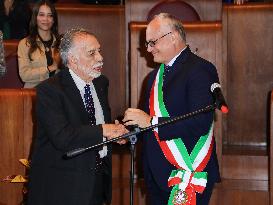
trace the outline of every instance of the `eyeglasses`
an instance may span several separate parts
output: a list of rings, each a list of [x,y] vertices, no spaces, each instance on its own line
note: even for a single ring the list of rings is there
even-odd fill
[[[170,33],[165,34],[157,39],[153,41],[151,40],[147,42],[145,42],[145,47],[148,48],[148,46],[153,47],[156,45],[157,41],[172,33],[173,32],[168,32]]]

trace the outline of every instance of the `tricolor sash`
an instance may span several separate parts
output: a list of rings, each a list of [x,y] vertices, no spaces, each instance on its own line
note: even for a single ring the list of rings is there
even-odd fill
[[[159,145],[164,155],[169,162],[178,169],[172,171],[170,176],[168,180],[168,187],[173,186],[171,193],[169,198],[168,205],[196,205],[196,192],[201,193],[203,192],[206,186],[207,180],[207,172],[203,172],[210,158],[212,151],[214,143],[213,130],[213,122],[211,126],[206,135],[200,137],[190,155],[189,154],[186,147],[181,138],[177,138],[170,140],[164,141],[160,141],[158,130],[158,128],[154,128],[154,134]],[[164,64],[161,65],[154,81],[150,95],[150,115],[158,117],[169,117],[169,114],[165,106],[163,99],[163,89],[162,91],[163,82]]]

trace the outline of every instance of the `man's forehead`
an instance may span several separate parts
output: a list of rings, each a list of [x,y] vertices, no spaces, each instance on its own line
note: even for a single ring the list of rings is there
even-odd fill
[[[96,41],[96,39],[93,35],[84,33],[79,33],[74,36],[74,41],[77,42],[81,42],[92,41]]]
[[[89,49],[93,49],[98,47],[99,45],[99,44],[96,38],[95,37],[95,36],[88,34],[78,34],[80,35],[76,35],[74,39],[75,46],[79,48]]]
[[[146,39],[147,37],[149,41],[151,39],[153,38],[161,35],[167,32],[169,32],[170,28],[170,26],[164,22],[164,24],[162,21],[156,20],[155,21],[150,23],[147,27],[146,32]]]

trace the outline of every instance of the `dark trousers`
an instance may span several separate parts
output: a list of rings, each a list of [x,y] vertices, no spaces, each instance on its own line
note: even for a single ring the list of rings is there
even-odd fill
[[[97,172],[95,178],[96,176],[95,181],[95,186],[94,191],[92,196],[92,200],[91,200],[89,205],[103,205],[104,200],[103,185],[103,174],[101,172]]]
[[[156,183],[153,177],[150,175],[149,177],[145,177],[146,181],[145,182],[148,190],[148,194],[150,205],[167,205],[170,194],[170,192],[167,192],[159,188],[159,187]],[[207,184],[206,188],[202,194],[196,193],[196,205],[208,205],[211,197],[214,185],[214,183],[207,183]]]

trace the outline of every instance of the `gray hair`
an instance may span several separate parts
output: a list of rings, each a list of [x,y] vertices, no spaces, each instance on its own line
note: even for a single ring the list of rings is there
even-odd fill
[[[65,33],[61,39],[61,41],[59,47],[60,54],[62,61],[63,65],[67,67],[68,61],[68,55],[71,50],[72,49],[74,45],[74,41],[73,41],[76,36],[81,35],[90,35],[95,36],[94,34],[85,29],[81,28],[74,28],[70,29]]]
[[[182,23],[181,20],[180,20],[174,16],[168,13],[161,13],[159,14],[154,16],[153,19],[157,18],[167,20],[168,22],[168,24],[171,28],[172,29],[176,31],[180,34],[181,39],[186,43],[186,33]]]

